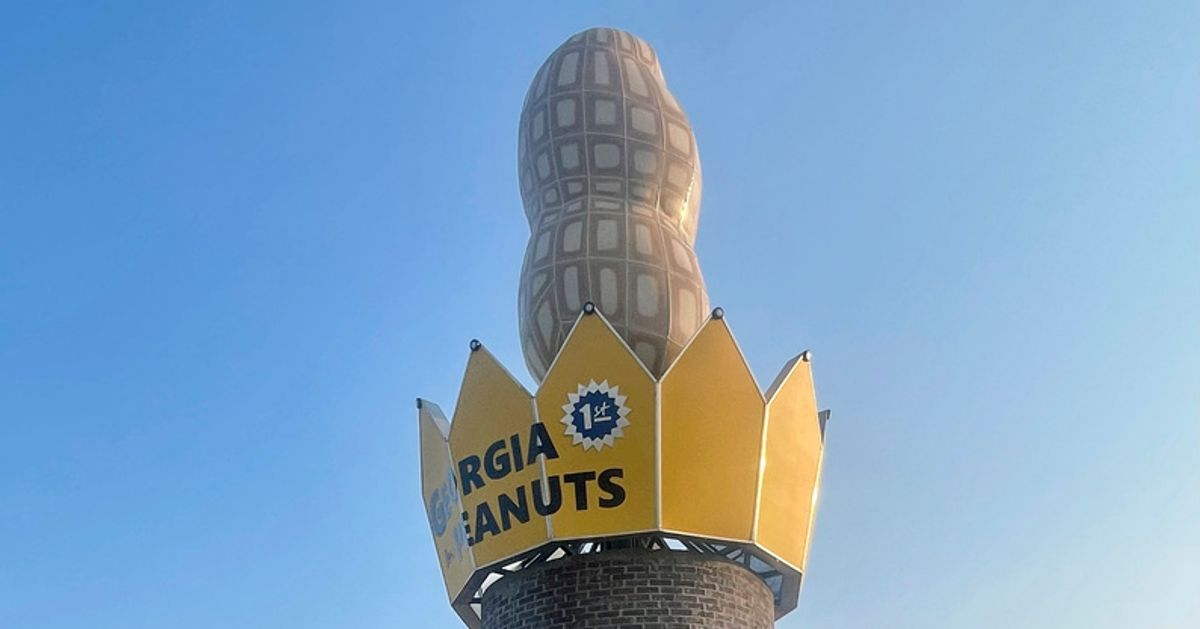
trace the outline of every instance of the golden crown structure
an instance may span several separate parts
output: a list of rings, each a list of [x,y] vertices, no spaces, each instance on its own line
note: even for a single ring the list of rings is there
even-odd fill
[[[772,588],[777,618],[795,608],[812,533],[822,460],[824,416],[817,410],[808,351],[787,363],[765,394],[760,391],[719,308],[713,312],[660,379],[654,377],[596,309],[587,305],[535,394],[530,394],[478,341],[473,343],[452,423],[432,402],[419,400],[422,482],[429,519],[451,604],[468,626],[479,627],[482,592],[499,579],[537,563],[576,553],[633,545],[650,551],[712,553],[742,563]]]

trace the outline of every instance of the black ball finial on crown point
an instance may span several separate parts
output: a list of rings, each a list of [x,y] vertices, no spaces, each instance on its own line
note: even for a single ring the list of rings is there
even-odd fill
[[[720,307],[715,307],[712,312],[712,318],[717,319],[723,319],[725,313],[724,309]]]
[[[596,309],[594,303],[589,301],[584,304],[583,308],[583,312],[588,315],[594,314]]]
[[[482,343],[477,339],[472,339],[469,344],[470,349],[472,352],[477,351],[482,347]]]

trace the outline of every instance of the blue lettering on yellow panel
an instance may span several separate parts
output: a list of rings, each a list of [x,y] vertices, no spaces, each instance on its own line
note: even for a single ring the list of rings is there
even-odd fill
[[[570,504],[578,511],[585,511],[594,505],[604,509],[617,508],[626,501],[626,490],[621,482],[624,474],[622,468],[609,468],[601,471],[585,470],[547,477],[545,483],[537,479],[510,492],[499,494],[494,501],[484,501],[475,506],[474,513],[462,512],[462,526],[468,546],[478,543],[488,535],[497,536],[511,529],[516,523],[528,523],[532,513],[545,517],[558,512],[564,506],[564,488],[570,489]],[[470,455],[458,461],[459,483],[454,483],[465,497],[485,487],[489,481],[497,481],[538,461],[556,459],[559,455],[544,424],[538,422],[531,425],[529,437],[524,444],[518,434],[493,442],[482,455]],[[449,501],[443,499],[440,487],[431,500],[439,500],[437,509],[431,508],[431,523],[436,531],[444,532],[449,518]]]

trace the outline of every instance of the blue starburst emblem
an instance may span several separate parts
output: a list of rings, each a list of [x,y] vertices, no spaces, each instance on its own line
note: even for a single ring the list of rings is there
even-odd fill
[[[562,407],[565,414],[560,421],[566,426],[565,434],[571,437],[573,444],[580,445],[586,450],[591,449],[600,450],[605,446],[612,447],[616,438],[624,436],[623,429],[631,425],[628,420],[629,408],[625,406],[626,396],[620,394],[618,386],[610,386],[607,379],[600,383],[590,380],[587,385],[579,384],[575,393],[568,393],[568,403]]]

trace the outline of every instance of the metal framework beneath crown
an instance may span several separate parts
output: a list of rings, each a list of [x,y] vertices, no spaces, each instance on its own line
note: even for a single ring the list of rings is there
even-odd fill
[[[475,617],[463,619],[477,621],[481,616],[483,596],[488,589],[503,578],[520,573],[527,569],[576,555],[595,554],[619,550],[641,550],[652,553],[661,552],[688,553],[718,558],[741,565],[761,580],[772,592],[777,620],[792,609],[780,607],[788,599],[795,600],[802,577],[792,582],[785,578],[776,559],[749,544],[719,541],[704,538],[658,533],[648,533],[628,536],[553,542],[527,552],[508,562],[478,572],[468,583],[454,607],[462,614],[467,605]]]

